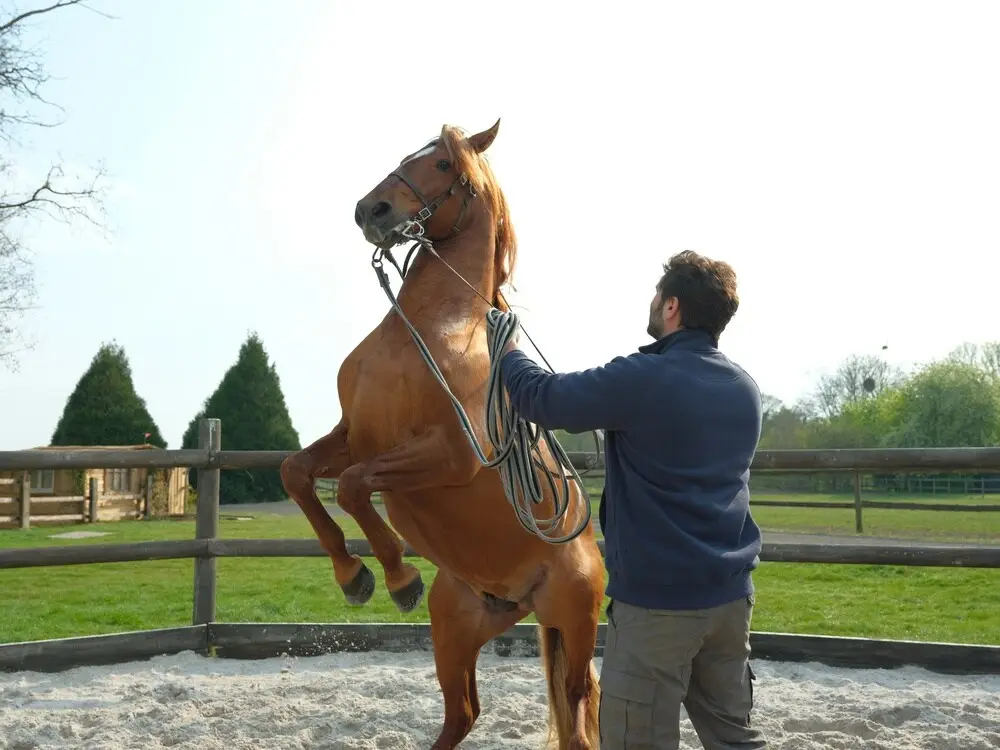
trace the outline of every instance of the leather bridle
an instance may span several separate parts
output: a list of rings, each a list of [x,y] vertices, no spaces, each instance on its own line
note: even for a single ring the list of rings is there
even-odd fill
[[[430,202],[425,196],[401,170],[402,165],[390,173],[408,187],[424,207],[392,229],[403,242],[425,236],[425,224],[435,213],[442,206],[462,187],[466,188],[466,194],[460,210],[451,230],[445,237],[432,239],[436,242],[444,241],[458,235],[461,230],[460,225],[471,202],[479,194],[465,173],[459,174],[448,188]],[[416,243],[408,250],[402,269],[396,262],[390,249],[376,250],[376,256],[385,255],[396,268],[401,278],[405,278],[413,254],[422,244]]]
[[[461,173],[446,190],[441,193],[432,201],[428,201],[417,187],[404,175],[400,167],[389,173],[404,183],[425,206],[408,220],[418,222],[422,225],[446,202],[455,194],[459,187],[467,187],[467,193],[463,204],[450,233],[446,237],[432,240],[441,241],[457,235],[459,231],[459,226],[471,200],[477,196],[477,192],[465,173]]]

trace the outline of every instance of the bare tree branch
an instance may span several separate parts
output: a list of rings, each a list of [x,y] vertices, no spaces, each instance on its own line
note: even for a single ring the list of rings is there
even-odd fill
[[[35,189],[28,195],[18,198],[0,195],[0,232],[4,222],[17,217],[22,217],[30,212],[56,210],[63,219],[69,214],[85,219],[99,226],[84,206],[59,199],[86,199],[90,202],[99,203],[99,191],[98,182],[104,175],[104,170],[100,168],[89,185],[76,189],[63,189],[54,185],[53,180],[63,176],[62,167],[52,166],[43,184]],[[0,166],[0,174],[4,171]],[[55,218],[50,212],[49,216]]]
[[[992,341],[984,343],[980,348],[980,355],[979,364],[984,369],[994,378],[1000,380],[1000,341]]]
[[[5,32],[22,23],[31,17],[44,14],[62,8],[77,5],[110,19],[112,16],[89,7],[88,5],[84,4],[84,0],[60,0],[50,6],[23,12],[0,24],[0,34]]]
[[[36,292],[31,264],[25,256],[24,248],[17,239],[6,231],[0,231],[0,363],[12,370],[16,369],[18,356],[31,346],[20,337],[19,324],[26,313],[34,307]]]
[[[79,184],[68,181],[61,166],[53,165],[40,185],[26,188],[18,185],[9,147],[0,164],[0,364],[12,369],[16,367],[17,355],[31,347],[21,336],[19,324],[27,312],[33,309],[36,298],[33,267],[29,254],[21,239],[21,231],[28,223],[47,219],[68,223],[81,218],[96,227],[102,226],[97,217],[103,217],[102,190],[98,183],[104,175],[103,169],[98,169],[90,181]],[[16,143],[18,131],[32,127],[54,128],[59,122],[48,122],[31,111],[31,105],[51,106],[62,112],[62,108],[44,98],[42,88],[49,79],[40,53],[24,44],[22,34],[27,22],[64,8],[79,6],[104,17],[112,17],[90,7],[82,0],[58,0],[45,6],[13,13],[6,20],[0,19],[0,141],[9,146]]]
[[[971,365],[987,372],[991,377],[1000,379],[1000,341],[990,341],[980,345],[969,342],[964,342],[954,349],[948,356],[949,360]]]

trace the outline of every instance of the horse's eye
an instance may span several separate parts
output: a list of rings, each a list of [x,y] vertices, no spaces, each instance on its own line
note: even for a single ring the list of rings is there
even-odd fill
[[[451,168],[451,163],[447,160],[439,160],[436,165],[439,170],[443,172],[447,171]]]

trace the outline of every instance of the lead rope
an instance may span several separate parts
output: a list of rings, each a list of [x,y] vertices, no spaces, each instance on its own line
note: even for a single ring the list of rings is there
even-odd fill
[[[415,241],[403,265],[407,267],[414,250],[420,245],[443,263],[464,283],[490,306],[486,316],[487,342],[490,362],[486,399],[487,435],[496,457],[490,460],[477,439],[468,416],[459,400],[455,397],[425,343],[403,312],[390,287],[388,276],[383,268],[382,257],[386,254],[399,272],[399,267],[388,250],[377,249],[372,258],[372,264],[382,288],[395,311],[407,327],[423,359],[447,395],[460,420],[463,431],[483,468],[498,468],[507,499],[523,528],[545,542],[552,544],[564,544],[578,537],[591,522],[592,512],[590,497],[579,474],[552,431],[539,428],[520,417],[510,403],[503,386],[500,363],[506,348],[520,327],[518,316],[513,312],[499,310],[437,253],[419,221],[411,221],[399,230],[404,239]],[[582,492],[585,506],[585,516],[570,533],[559,536],[551,535],[569,510],[569,479],[567,470]],[[537,473],[533,470],[536,466],[543,471],[553,495],[555,514],[550,518],[536,519],[530,505],[539,505],[545,497]],[[562,470],[559,474],[560,486],[556,487],[555,476],[543,463],[539,446],[542,437]]]

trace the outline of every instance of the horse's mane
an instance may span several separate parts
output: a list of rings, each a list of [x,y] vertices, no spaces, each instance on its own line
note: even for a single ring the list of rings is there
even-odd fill
[[[456,168],[467,176],[479,195],[486,201],[495,223],[494,280],[493,306],[505,311],[510,310],[499,289],[511,279],[516,265],[517,251],[517,241],[506,199],[484,155],[476,152],[467,142],[465,133],[455,126],[444,125],[441,131],[441,137]]]

